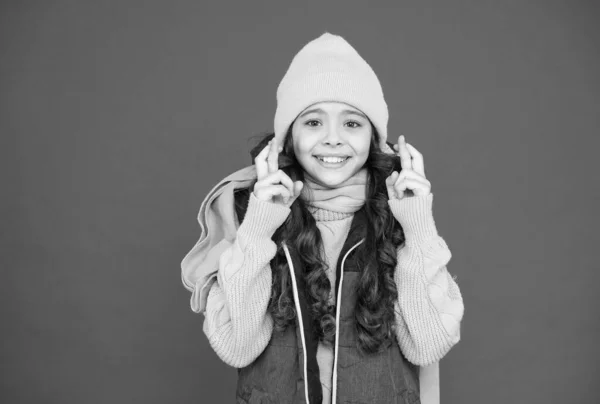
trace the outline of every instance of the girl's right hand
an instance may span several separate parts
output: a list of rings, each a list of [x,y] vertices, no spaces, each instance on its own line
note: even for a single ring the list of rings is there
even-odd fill
[[[268,144],[254,159],[257,173],[257,180],[253,192],[256,198],[266,201],[290,207],[300,194],[304,184],[300,181],[293,182],[290,177],[278,168],[278,155],[281,149],[271,140]]]

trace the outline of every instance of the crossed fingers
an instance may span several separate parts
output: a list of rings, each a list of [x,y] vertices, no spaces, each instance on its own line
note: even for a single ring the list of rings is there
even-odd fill
[[[425,178],[423,155],[415,148],[406,142],[404,136],[400,135],[397,143],[394,148],[400,158],[401,164],[401,173],[394,171],[386,180],[386,185],[389,199],[402,199],[411,194],[415,196],[425,196],[431,192],[431,183]]]
[[[255,157],[255,164],[257,175],[257,180],[253,191],[256,197],[263,200],[290,206],[299,195],[302,188],[302,183],[298,180],[295,184],[289,176],[278,167],[278,155],[282,151],[282,147],[278,146],[271,140],[266,147]]]
[[[279,153],[283,148],[276,146],[276,143],[271,140],[263,150],[256,156],[255,161],[256,168],[257,172],[257,179],[260,180],[266,177],[267,175],[278,171],[278,157]]]

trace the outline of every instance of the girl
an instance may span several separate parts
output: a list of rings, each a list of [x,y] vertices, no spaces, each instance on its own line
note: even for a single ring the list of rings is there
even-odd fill
[[[344,38],[326,32],[300,49],[278,87],[274,129],[251,153],[255,164],[237,171],[218,183],[202,203],[198,217],[202,232],[198,242],[182,261],[182,282],[192,292],[191,309],[205,315],[203,330],[219,358],[238,369],[237,403],[438,403],[438,361],[460,340],[460,325],[464,310],[461,292],[445,267],[452,256],[445,241],[438,234],[432,214],[431,184],[425,177],[423,156],[400,135],[393,151],[387,141],[388,111],[378,79],[369,65]]]

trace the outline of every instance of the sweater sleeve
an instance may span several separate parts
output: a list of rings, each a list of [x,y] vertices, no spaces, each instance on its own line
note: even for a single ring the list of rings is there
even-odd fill
[[[389,206],[394,216],[402,226],[405,234],[405,243],[397,250],[397,264],[395,276],[399,297],[396,306],[396,333],[399,344],[408,360],[419,366],[426,366],[438,361],[460,340],[460,324],[463,316],[464,308],[461,292],[455,280],[447,270],[447,265],[452,255],[444,239],[438,235],[432,212],[433,194],[425,196],[412,196],[397,200],[389,200]]]
[[[276,244],[271,239],[273,234],[289,215],[290,209],[284,206],[260,200],[251,192],[247,211],[244,220],[237,230],[236,238],[230,247],[221,254],[217,274],[217,280],[211,287],[207,300],[203,330],[215,352],[227,364],[234,367],[243,367],[253,362],[262,352],[270,340],[273,327],[272,317],[267,310],[271,293],[272,279],[270,260],[276,255]]]

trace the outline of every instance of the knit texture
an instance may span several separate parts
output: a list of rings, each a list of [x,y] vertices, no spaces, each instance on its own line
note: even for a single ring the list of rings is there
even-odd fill
[[[307,207],[309,211],[313,216],[317,222],[322,221],[336,221],[347,218],[352,217],[354,214],[350,212],[338,212],[321,208],[315,207],[308,205]]]
[[[440,360],[460,339],[460,324],[464,310],[462,297],[458,286],[445,267],[452,256],[445,241],[438,235],[432,213],[433,193],[426,196],[413,196],[389,201],[390,210],[403,227],[407,241],[397,249],[398,264],[395,273],[395,279],[400,297],[396,303],[396,334],[400,347],[408,360],[417,365],[424,366]],[[269,341],[273,328],[272,318],[267,311],[272,281],[269,263],[276,253],[276,245],[271,239],[274,232],[285,220],[291,209],[275,204],[259,200],[251,193],[245,219],[239,227],[235,243],[224,252],[220,259],[217,281],[211,286],[206,307],[203,329],[213,349],[224,362],[235,367],[244,367],[251,363],[262,353]],[[330,213],[314,212],[328,218]]]
[[[275,141],[282,144],[289,127],[300,113],[312,104],[324,101],[332,101],[343,102],[353,106],[367,115],[379,133],[381,150],[386,150],[388,111],[381,85],[375,73],[371,67],[345,39],[340,36],[325,32],[319,37],[306,44],[294,57],[278,87],[276,96],[277,104],[274,120]]]
[[[394,278],[398,288],[399,299],[396,304],[397,339],[407,359],[415,364],[426,366],[438,361],[460,340],[460,325],[464,312],[463,300],[458,285],[447,269],[447,265],[452,255],[444,239],[438,235],[432,213],[433,193],[420,197],[414,196],[388,202],[393,215],[403,227],[406,239],[404,246],[397,251],[397,265]]]

